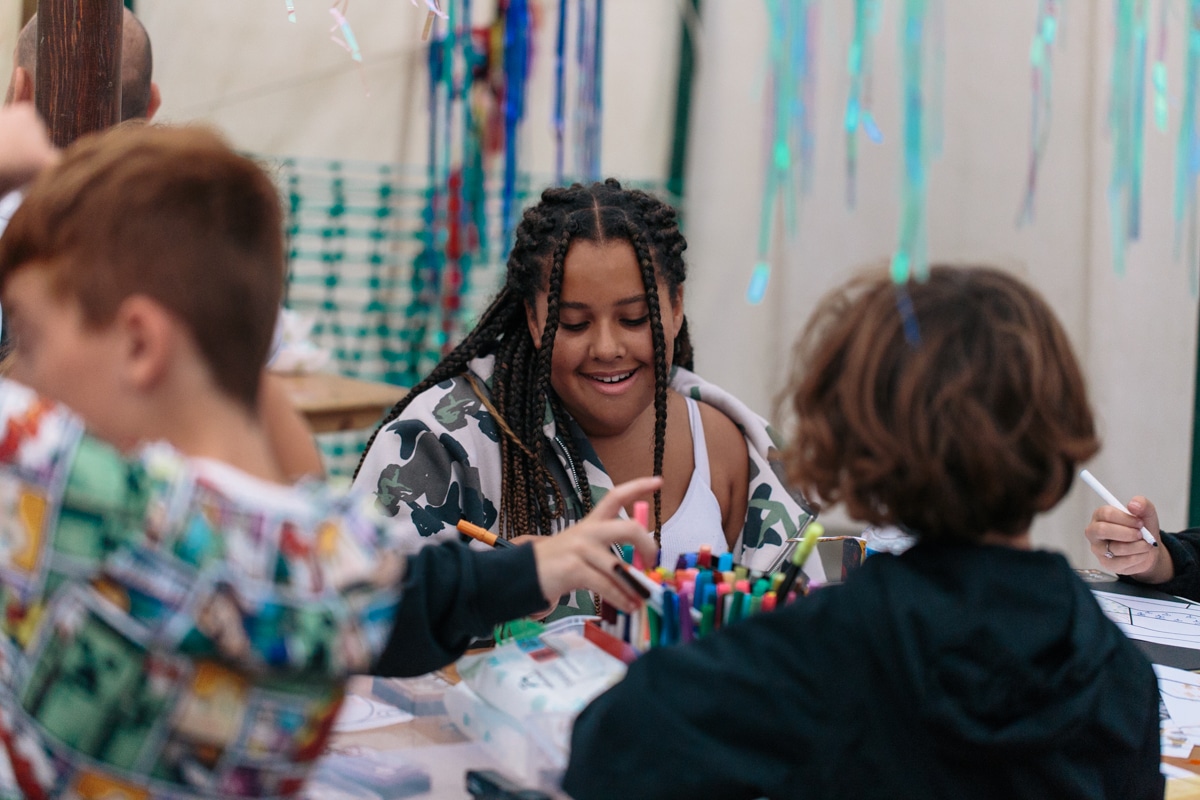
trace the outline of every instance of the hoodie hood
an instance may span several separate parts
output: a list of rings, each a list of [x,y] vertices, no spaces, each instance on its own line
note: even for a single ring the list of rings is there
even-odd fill
[[[869,640],[888,650],[877,655],[894,663],[895,689],[915,699],[917,712],[951,750],[1033,749],[1063,741],[1065,737],[1084,737],[1084,741],[1132,741],[1141,733],[1148,664],[1123,643],[1123,635],[1102,613],[1092,595],[1059,554],[1002,547],[929,545],[919,544],[899,557],[881,554],[867,560],[855,578],[874,582],[878,606],[863,623],[873,628]],[[1130,660],[1129,669],[1111,669],[1112,659]],[[1130,703],[1112,703],[1113,698],[1130,697]],[[1010,576],[1023,575],[1023,580],[1015,583]]]

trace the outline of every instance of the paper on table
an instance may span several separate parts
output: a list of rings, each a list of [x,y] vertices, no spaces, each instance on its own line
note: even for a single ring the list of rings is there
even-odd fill
[[[1200,605],[1184,601],[1153,599],[1093,590],[1096,599],[1104,613],[1130,638],[1176,647],[1200,650]]]
[[[1182,670],[1154,663],[1153,667],[1157,677],[1161,700],[1168,716],[1161,720],[1161,754],[1165,758],[1191,759],[1194,747],[1200,744],[1200,675]],[[1190,776],[1196,777],[1193,771]]]
[[[1190,672],[1158,664],[1152,666],[1158,678],[1160,693],[1171,720],[1179,727],[1195,726],[1200,734],[1200,675]]]
[[[335,720],[333,728],[334,732],[350,732],[370,730],[410,721],[414,718],[413,714],[387,704],[349,692],[345,697],[343,704]]]

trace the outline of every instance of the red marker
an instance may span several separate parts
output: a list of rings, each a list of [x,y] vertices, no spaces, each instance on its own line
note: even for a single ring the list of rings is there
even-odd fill
[[[726,620],[730,598],[733,588],[730,582],[723,582],[717,586],[717,598],[714,621],[714,627],[717,628],[723,627]]]

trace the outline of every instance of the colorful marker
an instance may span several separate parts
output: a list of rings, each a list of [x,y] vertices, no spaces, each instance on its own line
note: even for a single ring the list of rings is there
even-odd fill
[[[488,545],[497,548],[510,548],[515,546],[509,540],[505,539],[490,531],[464,519],[459,521],[455,526],[460,532]]]

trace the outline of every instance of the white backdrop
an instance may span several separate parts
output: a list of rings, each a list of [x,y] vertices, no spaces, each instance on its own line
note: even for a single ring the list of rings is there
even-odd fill
[[[1126,276],[1117,278],[1112,267],[1106,199],[1111,153],[1105,128],[1112,21],[1108,4],[1070,4],[1056,51],[1053,128],[1041,179],[1035,224],[1018,229],[1015,221],[1026,174],[1031,84],[1028,56],[1038,3],[955,0],[946,4],[945,152],[931,169],[930,244],[932,258],[996,263],[1027,278],[1043,292],[1062,319],[1085,366],[1105,446],[1090,468],[1122,498],[1143,492],[1156,501],[1167,529],[1186,523],[1197,309],[1183,265],[1173,262],[1171,212],[1176,104],[1169,136],[1148,131],[1142,242],[1130,248]],[[803,205],[799,237],[776,248],[776,274],[784,273],[762,308],[729,299],[742,296],[754,257],[762,170],[761,99],[754,96],[766,34],[761,5],[733,0],[707,0],[703,73],[699,89],[689,188],[693,275],[689,296],[701,370],[767,411],[781,385],[791,342],[822,293],[866,263],[888,257],[896,239],[901,154],[896,19],[900,3],[887,3],[877,50],[875,93],[884,144],[862,146],[859,209],[850,213],[844,203],[844,147],[839,126],[849,78],[842,66],[853,23],[851,3],[823,3],[818,159],[814,189]],[[1080,534],[1097,500],[1078,485],[1060,507],[1034,525],[1035,541],[1063,550],[1079,565],[1092,563]],[[1172,89],[1181,91],[1182,3],[1170,43]],[[768,350],[760,359],[745,356],[765,344]]]
[[[1036,16],[1037,0],[954,0],[946,3],[945,152],[931,172],[930,243],[933,258],[997,263],[1031,280],[1057,309],[1086,367],[1105,445],[1091,469],[1122,498],[1143,491],[1156,501],[1167,529],[1183,525],[1187,506],[1197,307],[1183,264],[1173,261],[1171,211],[1177,102],[1168,136],[1148,131],[1142,241],[1130,249],[1126,276],[1113,274],[1106,200],[1111,154],[1105,127],[1112,25],[1109,3],[1069,3],[1056,52],[1053,127],[1033,225],[1015,227],[1027,163],[1030,104],[1029,48]],[[694,105],[686,207],[692,271],[686,298],[701,371],[770,415],[794,337],[822,293],[866,263],[887,258],[895,243],[900,169],[897,0],[886,0],[876,64],[875,110],[886,141],[862,146],[858,210],[846,210],[841,120],[847,85],[845,53],[852,29],[852,4],[827,0],[821,6],[817,162],[813,192],[803,201],[798,238],[776,241],[772,289],[764,306],[751,308],[741,299],[755,258],[763,161],[765,4],[746,0],[704,0],[704,24]],[[405,0],[352,0],[349,11],[366,60],[361,73],[329,38],[328,0],[296,0],[300,22],[288,24],[282,0],[139,0],[138,9],[154,41],[157,77],[165,98],[160,120],[205,120],[222,128],[238,146],[255,152],[422,163],[426,123],[424,63],[418,34],[425,15]],[[603,165],[605,173],[628,178],[664,178],[672,125],[680,0],[608,0]],[[523,151],[530,169],[551,171],[550,74],[555,3],[546,5]],[[1078,485],[1060,508],[1034,525],[1037,541],[1066,551],[1077,564],[1090,564],[1080,532],[1097,501]],[[1170,42],[1172,90],[1179,96],[1185,31],[1180,1]],[[0,0],[0,20],[12,20],[19,2]],[[12,25],[0,29],[0,46],[11,40]]]

